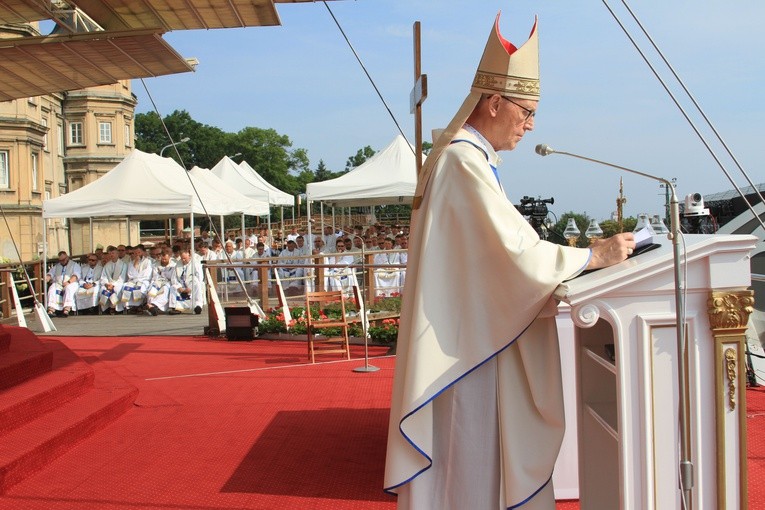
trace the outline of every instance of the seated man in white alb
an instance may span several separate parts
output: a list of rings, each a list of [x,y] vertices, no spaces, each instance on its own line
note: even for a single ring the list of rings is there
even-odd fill
[[[175,308],[175,290],[172,285],[173,274],[175,271],[175,264],[171,262],[172,251],[168,246],[162,250],[159,256],[159,260],[154,269],[151,283],[148,292],[148,302],[147,307],[144,313],[149,315],[156,316],[160,311],[165,312]]]
[[[63,317],[68,317],[70,312],[75,308],[75,297],[76,293],[79,288],[79,280],[81,277],[81,268],[79,264],[70,259],[66,251],[60,251],[58,254],[58,262],[52,266],[46,276],[46,280],[50,286],[48,290],[47,299],[47,308],[49,316],[54,316],[59,311]]]
[[[408,238],[402,234],[399,240],[399,245],[400,249],[405,250],[399,253],[399,264],[406,266],[408,261]],[[406,275],[406,268],[401,268],[399,275],[399,284],[402,292],[405,285]]]
[[[172,274],[172,286],[175,293],[174,298],[175,300],[174,307],[170,308],[169,313],[174,314],[180,313],[184,310],[193,310],[196,315],[201,313],[205,298],[201,274],[201,266],[193,262],[189,250],[184,248],[180,254],[180,263],[176,264],[175,269]]]
[[[81,313],[97,313],[97,307],[100,295],[100,286],[99,282],[102,275],[103,267],[100,263],[98,257],[94,252],[87,255],[87,265],[81,269],[81,274],[80,285],[75,298],[77,310]]]
[[[111,245],[107,249],[107,255],[110,259],[104,264],[99,284],[101,289],[100,294],[99,301],[102,312],[107,312],[112,315],[116,312],[116,307],[119,302],[121,293],[126,277],[127,269],[127,265],[120,256],[117,248]]]
[[[240,252],[240,258],[248,260],[255,258],[256,250],[252,245],[249,237],[244,237],[244,245]],[[252,283],[253,279],[257,279],[257,275],[255,269],[248,267],[243,269],[244,278],[245,283]],[[250,262],[245,262],[249,265],[252,264],[251,260]]]
[[[137,313],[138,309],[143,306],[153,273],[153,268],[149,258],[145,256],[145,250],[144,246],[139,244],[133,248],[133,252],[131,256],[131,260],[127,268],[126,281],[123,287],[120,302],[117,306],[117,311],[122,311],[122,309],[126,309],[128,313]]]
[[[241,266],[235,267],[227,266],[230,257],[231,264],[241,264],[242,256],[240,252],[236,251],[234,241],[228,239],[224,245],[224,253],[220,256],[220,260],[225,262],[225,264],[219,265],[220,269],[220,278],[219,293],[237,293],[243,291],[239,283],[239,279],[244,280],[244,272]]]
[[[277,263],[281,266],[278,270],[282,285],[284,289],[293,289],[302,290],[304,284],[303,280],[304,272],[304,268],[300,267],[289,267],[295,264],[302,264],[304,259],[300,258],[301,253],[297,249],[297,243],[293,240],[287,240],[287,246],[279,255],[280,259]]]
[[[326,269],[325,285],[327,290],[341,290],[347,293],[351,293],[351,286],[355,283],[353,270],[350,266],[354,264],[354,254],[350,252],[346,251],[346,246],[343,238],[337,238],[335,245],[335,251],[325,258],[328,264],[339,266]]]
[[[380,267],[374,270],[376,294],[376,296],[390,296],[395,293],[399,295],[401,291],[400,280],[400,272],[398,268],[390,268]],[[379,266],[398,265],[400,261],[399,253],[384,252],[376,254],[374,258],[374,265]],[[381,249],[385,251],[393,249],[393,238],[383,238],[383,244]]]
[[[255,266],[252,270],[252,276],[253,282],[252,287],[255,292],[257,292],[261,285],[266,285],[270,290],[271,286],[271,282],[273,275],[270,269],[264,272],[260,270],[261,266],[270,264],[270,262],[264,262],[271,258],[270,253],[266,250],[265,245],[261,242],[256,243],[256,250],[252,258],[256,261]],[[262,280],[261,278],[261,274],[266,274]]]

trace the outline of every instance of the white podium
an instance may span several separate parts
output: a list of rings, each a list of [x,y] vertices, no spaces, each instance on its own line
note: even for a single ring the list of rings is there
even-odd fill
[[[569,359],[575,370],[580,508],[584,510],[682,510],[679,474],[678,368],[675,325],[674,278],[671,242],[657,237],[653,241],[663,245],[615,266],[590,273],[560,285],[555,295],[570,306],[574,329],[574,359]],[[695,481],[690,509],[724,510],[747,508],[744,339],[748,317],[752,307],[749,256],[757,241],[754,236],[686,235],[686,318],[688,343],[690,442]]]

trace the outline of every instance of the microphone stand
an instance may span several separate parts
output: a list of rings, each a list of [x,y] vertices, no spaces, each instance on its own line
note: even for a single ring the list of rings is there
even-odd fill
[[[679,468],[680,474],[680,484],[687,510],[691,508],[691,491],[694,485],[694,476],[693,465],[690,458],[690,433],[688,373],[687,358],[687,344],[685,332],[685,314],[684,295],[681,289],[680,248],[680,224],[678,199],[673,184],[666,179],[628,168],[571,153],[554,150],[546,144],[538,144],[535,149],[536,153],[542,156],[553,154],[560,154],[591,162],[600,164],[662,182],[671,191],[670,208],[670,232],[667,237],[672,241],[675,288],[675,301],[677,344],[679,396],[680,460]]]
[[[363,293],[358,285],[358,278],[357,281],[357,289],[359,289],[359,309],[358,311],[361,317],[362,332],[364,339],[364,359],[365,363],[363,367],[357,367],[352,370],[355,372],[359,372],[363,373],[374,372],[380,370],[380,368],[369,364],[368,337],[368,320],[366,306],[364,302]],[[364,279],[365,267],[365,255],[364,246],[362,243],[361,252],[361,262],[362,280]]]

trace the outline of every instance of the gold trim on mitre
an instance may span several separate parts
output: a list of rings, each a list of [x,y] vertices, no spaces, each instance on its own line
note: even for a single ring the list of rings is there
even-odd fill
[[[498,94],[522,99],[539,100],[540,90],[538,48],[538,20],[536,16],[529,38],[519,49],[500,35],[499,26],[501,11],[497,15],[471,87],[470,92],[457,113],[438,139],[423,165],[418,181],[413,202],[414,209],[419,209],[423,195],[436,163],[444,149],[449,145],[475,108],[483,94]]]

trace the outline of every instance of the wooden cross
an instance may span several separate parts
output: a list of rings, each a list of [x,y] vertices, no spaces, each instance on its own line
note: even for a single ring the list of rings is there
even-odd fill
[[[418,178],[419,178],[422,166],[422,161],[421,157],[423,140],[422,139],[422,105],[427,97],[427,75],[421,74],[421,56],[420,33],[420,22],[416,21],[413,27],[414,49],[414,77],[415,83],[410,95],[410,113],[413,113],[415,117],[415,137],[416,167]]]

